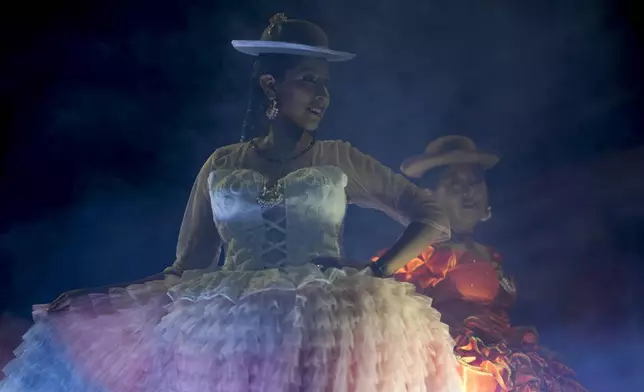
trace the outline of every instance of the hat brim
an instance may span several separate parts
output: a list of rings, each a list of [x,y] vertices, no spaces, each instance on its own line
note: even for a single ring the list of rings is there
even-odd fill
[[[402,163],[401,170],[406,176],[413,178],[420,178],[428,171],[440,167],[455,164],[479,164],[486,170],[490,169],[496,165],[500,160],[500,156],[494,153],[479,151],[456,151],[439,155],[431,155],[425,154],[409,158]]]
[[[347,61],[353,59],[356,55],[352,53],[336,51],[331,49],[293,43],[275,41],[257,40],[233,40],[232,44],[235,49],[242,53],[253,56],[258,56],[262,54],[281,54],[305,56],[310,57],[323,58],[332,62],[338,62]]]

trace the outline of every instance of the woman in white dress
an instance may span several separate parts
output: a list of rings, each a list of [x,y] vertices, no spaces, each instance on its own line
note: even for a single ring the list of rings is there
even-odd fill
[[[49,306],[35,307],[36,324],[27,334],[18,359],[5,368],[7,376],[0,391],[82,392],[303,391],[328,391],[341,392],[454,391],[460,388],[451,338],[429,298],[416,294],[412,285],[386,278],[433,242],[447,240],[450,232],[447,217],[429,195],[375,160],[342,141],[316,141],[316,130],[329,105],[328,62],[348,60],[354,55],[329,49],[326,34],[316,25],[277,14],[259,41],[232,41],[237,50],[257,57],[244,131],[263,136],[217,149],[203,166],[195,182],[180,231],[176,260],[163,279],[154,278],[102,293],[92,290],[67,293]],[[347,203],[381,210],[408,227],[378,263],[348,266],[341,256],[340,235]],[[222,269],[215,268],[222,245],[227,253]]]

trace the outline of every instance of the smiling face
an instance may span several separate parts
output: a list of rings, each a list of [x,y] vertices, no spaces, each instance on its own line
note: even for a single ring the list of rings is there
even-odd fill
[[[479,165],[465,164],[445,166],[439,174],[433,193],[437,200],[445,209],[450,219],[452,230],[458,233],[473,231],[475,227],[482,219],[486,217],[489,204],[488,197],[488,191],[484,176],[484,171]]]
[[[278,79],[269,74],[265,74],[260,77],[260,84],[268,99],[277,101],[279,111],[278,119],[288,119],[298,127],[307,131],[315,131],[319,125],[329,104],[330,98],[328,87],[329,74],[327,61],[323,59],[303,57],[300,61],[296,62],[295,66],[285,71],[282,78]]]

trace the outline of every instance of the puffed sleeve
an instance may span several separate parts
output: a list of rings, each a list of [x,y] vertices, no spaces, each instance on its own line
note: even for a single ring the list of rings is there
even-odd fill
[[[419,188],[413,184],[402,175],[395,173],[375,159],[361,152],[346,142],[334,142],[335,148],[328,146],[336,156],[337,163],[349,178],[346,190],[349,202],[362,207],[380,210],[395,220],[406,226],[413,222],[420,223],[434,227],[440,235],[434,241],[439,242],[449,239],[450,233],[449,221],[446,214],[429,193]]]
[[[431,245],[428,249],[412,260],[406,265],[396,272],[395,276],[397,280],[413,283],[418,289],[426,289],[435,286],[447,277],[448,272],[452,270],[456,265],[457,260],[455,254],[448,249],[438,251]]]
[[[186,208],[180,230],[177,245],[175,263],[165,271],[181,273],[186,270],[199,269],[205,269],[218,262],[221,248],[221,240],[214,221],[208,188],[208,177],[214,169],[215,156],[217,151],[203,165],[194,183]]]
[[[438,251],[435,246],[430,246],[420,254],[394,273],[396,280],[412,283],[421,291],[435,286],[447,277],[448,272],[452,270],[456,265],[457,259],[453,252],[448,248],[441,247]],[[377,262],[382,255],[388,250],[385,249],[378,252],[370,261]]]

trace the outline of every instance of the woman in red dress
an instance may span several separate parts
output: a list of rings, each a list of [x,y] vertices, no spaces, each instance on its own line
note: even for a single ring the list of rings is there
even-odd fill
[[[575,373],[539,344],[537,332],[531,328],[511,326],[508,311],[515,301],[516,291],[513,279],[503,274],[501,256],[494,249],[473,241],[473,234],[478,224],[491,218],[485,172],[497,164],[499,156],[478,150],[472,140],[461,136],[446,136],[429,144],[424,154],[406,160],[401,168],[408,177],[417,178],[431,192],[450,217],[452,232],[451,240],[438,246],[432,246],[395,273],[396,280],[413,283],[418,291],[433,299],[433,305],[442,315],[442,321],[449,325],[450,331],[456,342],[455,353],[458,358],[463,387],[466,392],[519,391],[586,391],[576,379]]]

